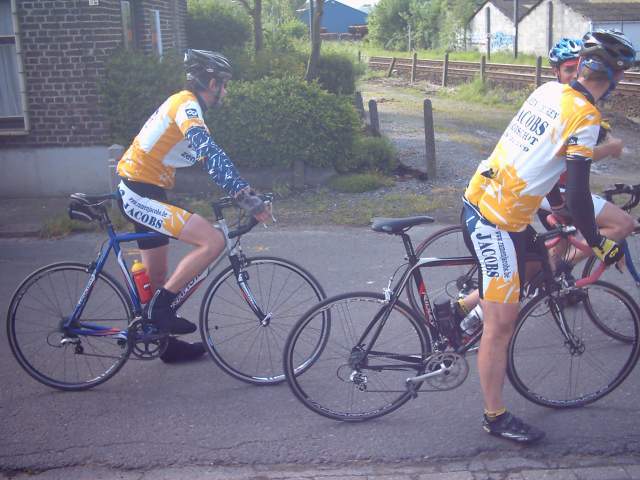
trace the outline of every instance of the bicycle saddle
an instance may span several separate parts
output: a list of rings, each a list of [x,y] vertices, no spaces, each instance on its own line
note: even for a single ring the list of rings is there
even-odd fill
[[[89,195],[82,193],[75,193],[70,195],[70,199],[77,200],[87,205],[94,205],[104,201],[114,199],[116,198],[116,194],[112,193],[97,195]]]
[[[397,218],[373,218],[371,227],[374,231],[392,234],[402,233],[410,229],[411,227],[422,224],[435,222],[433,218],[428,216],[413,216],[415,217]]]

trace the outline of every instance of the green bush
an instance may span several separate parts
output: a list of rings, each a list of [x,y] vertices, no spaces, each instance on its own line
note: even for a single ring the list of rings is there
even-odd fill
[[[167,56],[161,61],[155,56],[129,51],[117,51],[107,62],[105,73],[100,82],[101,105],[110,126],[111,141],[125,146],[129,145],[144,123],[148,118],[161,104],[167,97],[181,88],[184,80],[184,73],[181,59],[176,56]]]
[[[306,70],[306,57],[303,53],[294,51],[283,51],[266,48],[256,54],[239,56],[234,59],[234,78],[250,81],[262,79],[269,77],[279,78],[290,77],[303,78]]]
[[[356,139],[354,143],[351,156],[343,161],[334,165],[339,172],[353,172],[376,171],[388,173],[392,171],[398,166],[397,153],[393,144],[387,139],[383,137],[367,137],[361,136]]]
[[[350,156],[355,133],[359,126],[358,116],[348,98],[339,97],[324,91],[316,84],[308,84],[301,80],[290,78],[279,79],[271,78],[253,82],[234,82],[230,85],[229,94],[221,108],[207,113],[213,136],[239,166],[277,166],[290,167],[297,158],[306,164],[319,167],[342,163]]]
[[[252,38],[252,28],[251,19],[243,9],[225,0],[188,0],[188,13],[186,21],[187,43],[190,48],[219,51],[225,52],[231,48],[242,46]]]
[[[354,63],[349,56],[335,52],[337,53],[322,54],[318,63],[318,81],[321,86],[332,93],[349,95],[355,93],[356,70]]]

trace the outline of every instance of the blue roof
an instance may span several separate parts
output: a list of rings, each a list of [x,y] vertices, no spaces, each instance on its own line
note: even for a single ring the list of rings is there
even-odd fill
[[[355,25],[366,25],[368,14],[362,11],[344,4],[336,0],[325,0],[323,15],[321,26],[327,29],[328,33],[344,33],[348,32],[348,27]],[[299,19],[308,25],[309,23],[309,8],[307,7],[298,11],[298,15]]]

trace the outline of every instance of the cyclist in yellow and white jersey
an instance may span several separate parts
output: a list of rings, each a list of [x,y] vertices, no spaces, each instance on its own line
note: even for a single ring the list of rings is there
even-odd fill
[[[600,127],[601,116],[594,103],[609,93],[623,77],[623,72],[635,63],[635,51],[627,38],[618,31],[597,31],[584,35],[577,78],[568,85],[552,82],[543,85],[532,93],[509,124],[489,158],[480,164],[465,191],[463,212],[465,241],[478,262],[481,304],[484,315],[484,328],[478,356],[478,367],[485,407],[483,427],[488,433],[522,443],[532,443],[544,437],[544,432],[527,424],[505,409],[502,393],[506,371],[507,350],[517,317],[521,291],[520,272],[524,272],[524,253],[532,245],[533,233],[530,224],[544,197],[550,193],[563,172],[567,170],[566,202],[574,223],[599,258],[610,264],[622,259],[622,250],[616,242],[601,235],[596,226],[589,186],[589,170]],[[552,206],[557,205],[557,199],[549,198]]]
[[[617,241],[621,241],[631,234],[636,224],[633,217],[614,204],[597,195],[592,193],[592,198],[597,225],[602,235]],[[549,51],[548,60],[559,83],[568,84],[576,78],[580,51],[582,47],[582,39],[561,38]],[[598,140],[591,159],[595,162],[606,157],[619,157],[622,152],[623,145],[621,140],[611,135],[608,124],[601,122]],[[457,301],[454,307],[454,314],[460,323],[479,303],[479,291],[475,290]],[[554,249],[554,256],[564,256],[567,248],[571,249],[569,255],[573,265],[585,257],[585,253],[565,244]],[[566,205],[560,196],[554,206],[554,213],[566,222],[570,223]],[[538,216],[546,228],[546,217],[551,211],[551,206],[545,197],[542,201]],[[566,183],[566,172],[561,176],[558,184],[562,192]],[[551,196],[556,195],[560,192],[554,191]]]
[[[171,306],[178,292],[193,278],[204,270],[224,249],[224,236],[201,216],[168,203],[166,193],[174,184],[175,169],[200,164],[215,183],[228,194],[235,197],[239,205],[261,222],[266,222],[271,215],[267,207],[239,174],[228,156],[214,141],[204,121],[203,113],[206,109],[219,105],[226,94],[226,84],[233,74],[229,60],[219,53],[199,50],[187,50],[184,61],[187,75],[186,89],[169,97],[147,121],[119,162],[117,171],[121,179],[118,187],[121,207],[127,218],[134,223],[137,232],[157,231],[165,235],[161,238],[138,242],[155,293],[147,308],[148,318],[163,332],[178,334],[193,333],[196,329],[196,325],[176,315]],[[174,272],[167,279],[169,238],[175,238],[195,247],[179,262]],[[191,349],[182,348],[184,355],[194,357],[205,352],[201,344]]]

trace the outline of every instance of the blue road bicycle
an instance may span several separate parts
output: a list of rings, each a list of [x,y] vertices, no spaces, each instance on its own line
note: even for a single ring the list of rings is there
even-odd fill
[[[105,205],[115,199],[117,194],[93,196],[78,193],[72,195],[68,213],[72,219],[88,222],[98,222],[108,235],[95,260],[89,264],[65,262],[51,264],[32,273],[19,285],[11,300],[7,316],[7,334],[11,349],[20,366],[37,381],[60,390],[86,390],[107,381],[122,368],[131,355],[140,360],[156,359],[166,348],[169,336],[161,334],[146,318],[128,265],[123,256],[121,244],[144,238],[158,237],[158,233],[116,233]],[[224,216],[224,209],[238,208],[230,197],[211,203],[217,225],[226,238],[225,253],[183,289],[172,306],[178,310],[215,267],[226,257],[230,264],[215,277],[204,294],[199,314],[199,326],[202,339],[215,363],[233,377],[252,384],[274,384],[285,380],[281,359],[285,340],[290,328],[302,313],[326,297],[323,288],[309,272],[291,261],[271,256],[246,257],[241,249],[240,238],[258,223],[240,212],[237,228],[230,232]],[[104,269],[112,251],[124,278],[124,286]],[[313,362],[321,347],[321,342],[301,364],[301,368]],[[272,202],[273,195],[262,195],[263,201]]]

